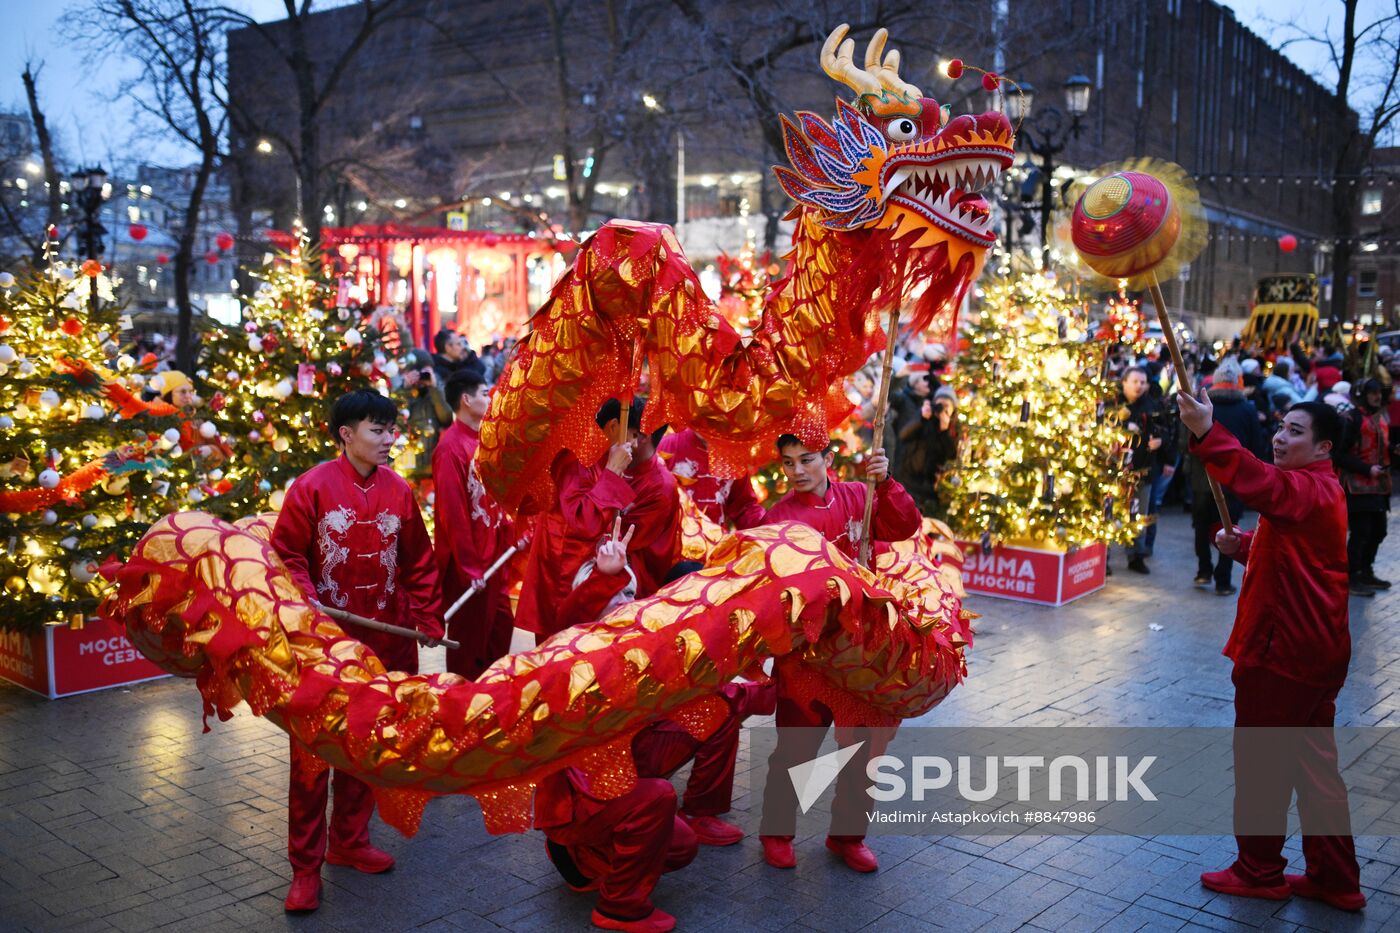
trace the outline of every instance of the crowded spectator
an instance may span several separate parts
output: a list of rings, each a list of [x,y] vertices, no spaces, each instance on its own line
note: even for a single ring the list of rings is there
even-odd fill
[[[433,337],[435,352],[432,359],[438,386],[445,385],[447,380],[456,372],[466,369],[474,369],[484,378],[484,370],[474,351],[470,348],[464,335],[444,328]]]
[[[1188,453],[1186,463],[1192,491],[1192,518],[1198,569],[1193,583],[1200,588],[1214,584],[1215,593],[1224,596],[1234,595],[1236,588],[1232,583],[1233,559],[1223,554],[1215,554],[1212,545],[1216,531],[1221,527],[1218,512],[1205,468],[1198,457]],[[1241,364],[1235,358],[1225,358],[1214,371],[1207,392],[1214,409],[1214,420],[1232,435],[1245,451],[1255,455],[1262,449],[1265,437],[1255,405],[1245,397]],[[1232,524],[1237,525],[1243,516],[1243,503],[1226,488],[1225,497]]]
[[[1350,575],[1350,591],[1353,596],[1371,597],[1378,590],[1390,589],[1391,583],[1376,576],[1374,563],[1380,544],[1386,538],[1392,486],[1390,466],[1389,418],[1386,409],[1383,390],[1378,380],[1366,379],[1359,384],[1354,395],[1357,404],[1342,415],[1344,421],[1343,442],[1334,459],[1340,469],[1346,494],[1349,536],[1347,546]]]
[[[1120,399],[1124,428],[1130,436],[1129,451],[1129,465],[1140,477],[1136,498],[1138,513],[1153,515],[1153,488],[1163,474],[1166,465],[1175,462],[1175,435],[1165,414],[1161,398],[1150,393],[1147,371],[1141,367],[1134,366],[1125,371],[1122,378]],[[1150,573],[1145,561],[1150,552],[1146,531],[1130,545],[1128,569],[1141,574]]]

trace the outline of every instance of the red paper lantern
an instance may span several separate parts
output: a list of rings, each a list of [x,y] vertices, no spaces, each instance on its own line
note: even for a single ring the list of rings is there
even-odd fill
[[[1293,235],[1289,234],[1285,234],[1278,239],[1278,245],[1280,250],[1285,253],[1292,253],[1297,249],[1298,243],[1297,238]]]
[[[52,225],[48,227],[47,232],[48,238],[52,240],[57,240],[61,238],[57,226]]]
[[[161,253],[156,256],[156,260],[160,265],[164,265],[168,263],[170,259],[169,255],[165,253]]]
[[[70,336],[75,336],[81,333],[83,329],[83,323],[74,317],[68,317],[61,323],[61,328],[64,333]]]
[[[985,73],[982,78],[982,85],[986,91],[995,91],[999,87],[1000,77],[994,73]]]
[[[946,73],[948,78],[956,80],[963,74],[964,69],[964,65],[961,59],[953,59],[947,64]]]
[[[148,233],[148,229],[145,225],[137,223],[138,224],[131,224],[128,229],[129,234],[132,239],[139,242],[145,239]]]
[[[494,233],[487,233],[482,238],[482,244],[488,247],[493,247],[500,242],[500,237]]]
[[[218,253],[213,251],[210,251],[205,254],[205,261],[210,265],[216,265],[220,261],[220,257]]]
[[[95,259],[87,259],[81,265],[81,271],[86,277],[95,278],[102,272],[102,266],[101,262]]]
[[[215,243],[220,251],[226,251],[232,247],[235,241],[233,236],[226,232],[220,232],[215,239]]]

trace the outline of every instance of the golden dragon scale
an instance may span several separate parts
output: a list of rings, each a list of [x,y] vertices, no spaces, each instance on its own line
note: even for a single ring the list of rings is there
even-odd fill
[[[411,836],[430,797],[463,792],[477,797],[491,832],[525,831],[531,824],[533,790],[541,778],[563,767],[580,767],[605,794],[623,793],[636,778],[629,745],[637,730],[661,718],[674,719],[701,737],[717,726],[727,709],[715,691],[772,655],[793,675],[809,674],[841,720],[892,723],[922,713],[941,701],[966,673],[964,651],[972,637],[961,609],[960,555],[954,547],[924,535],[879,558],[873,571],[858,567],[808,527],[786,523],[728,535],[714,548],[703,569],[589,624],[564,631],[537,648],[501,659],[473,683],[453,674],[415,675],[386,670],[375,655],[304,598],[268,542],[269,517],[231,524],[201,512],[166,516],[151,527],[127,563],[110,571],[118,585],[103,614],[124,623],[134,644],[167,672],[196,679],[206,710],[226,720],[241,701],[291,735],[295,768],[341,768],[373,785],[384,819]]]

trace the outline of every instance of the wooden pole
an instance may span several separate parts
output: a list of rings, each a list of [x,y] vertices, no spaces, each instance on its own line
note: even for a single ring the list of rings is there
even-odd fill
[[[1181,390],[1194,396],[1194,385],[1186,369],[1166,308],[1166,304],[1154,271],[1150,275],[1149,290],[1156,308],[1159,324],[1162,328]],[[1214,478],[1208,476],[1209,485],[1224,529],[1232,535],[1234,528],[1222,488]]]
[[[481,577],[473,581],[466,591],[461,595],[447,611],[444,616],[444,623],[449,622],[456,613],[478,592],[485,587],[486,583],[517,553],[529,544],[531,536],[527,534],[509,548],[485,571]]]
[[[318,603],[316,608],[338,621],[391,634],[414,639],[424,644],[435,642],[430,636],[413,629],[382,622]],[[453,650],[461,648],[460,643],[445,637],[435,641]]]
[[[618,431],[615,444],[625,444],[628,440],[628,423],[630,416],[631,402],[635,392],[635,384],[641,364],[641,358],[643,350],[643,336],[639,327],[629,372],[624,398],[621,403]]]
[[[889,390],[892,376],[892,363],[898,331],[900,309],[897,303],[891,309],[887,324],[886,341],[872,439],[873,450],[883,447],[885,422],[887,414]],[[859,553],[859,563],[865,567],[869,567],[872,547],[872,531],[876,481],[868,475],[865,481],[866,497]]]

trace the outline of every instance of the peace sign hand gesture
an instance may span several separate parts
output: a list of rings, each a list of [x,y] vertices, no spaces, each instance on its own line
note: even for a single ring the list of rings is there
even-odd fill
[[[624,537],[621,530],[621,514],[615,520],[611,534],[600,543],[597,550],[595,563],[598,572],[613,575],[623,573],[627,565],[627,549],[635,530],[635,526],[629,526]]]

